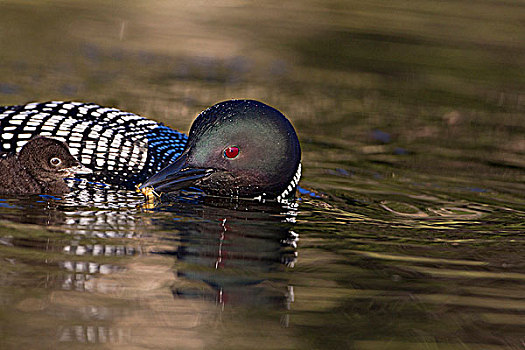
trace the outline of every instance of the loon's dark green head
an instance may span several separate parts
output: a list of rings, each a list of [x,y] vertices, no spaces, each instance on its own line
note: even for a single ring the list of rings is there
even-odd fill
[[[280,199],[289,195],[299,180],[301,152],[298,139],[293,127],[283,114],[277,110],[261,102],[250,100],[231,100],[216,104],[201,113],[193,123],[185,150],[176,161],[153,176],[140,187],[152,187],[161,192],[171,192],[184,187],[195,186],[212,195],[252,198],[256,197]]]

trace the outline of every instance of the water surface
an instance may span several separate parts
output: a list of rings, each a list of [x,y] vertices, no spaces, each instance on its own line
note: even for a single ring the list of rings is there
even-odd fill
[[[255,98],[276,107],[290,118],[299,134],[303,151],[303,178],[296,208],[218,200],[187,193],[151,208],[134,192],[100,188],[56,198],[47,196],[4,197],[0,202],[0,341],[1,349],[40,348],[213,349],[233,348],[468,349],[522,349],[525,345],[525,152],[524,5],[515,2],[353,1],[267,2],[263,5],[232,1],[223,2],[139,1],[122,3],[95,1],[3,2],[0,9],[0,105],[52,100],[88,101],[122,108],[163,122],[179,130],[188,130],[195,115],[215,102],[232,98]]]

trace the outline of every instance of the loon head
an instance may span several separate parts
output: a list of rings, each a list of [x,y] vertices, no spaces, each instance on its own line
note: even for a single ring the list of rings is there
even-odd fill
[[[18,158],[22,166],[37,179],[44,181],[60,178],[72,177],[75,174],[90,174],[92,171],[84,166],[71,154],[67,145],[63,142],[55,139],[44,137],[37,137],[30,140],[23,146],[18,155]]]
[[[215,105],[202,112],[193,123],[185,150],[176,161],[148,179],[140,188],[152,187],[160,192],[171,192],[184,187],[194,186],[211,195],[250,198],[261,196],[265,198],[277,198],[289,193],[299,180],[301,152],[299,141],[292,125],[281,112],[263,103],[252,100],[229,100]]]

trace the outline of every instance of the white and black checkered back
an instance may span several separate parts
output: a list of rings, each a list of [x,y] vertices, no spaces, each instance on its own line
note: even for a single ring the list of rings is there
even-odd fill
[[[37,135],[53,137],[67,143],[73,155],[81,162],[96,172],[90,180],[119,185],[131,188],[170,163],[183,151],[187,140],[187,136],[156,122],[134,114],[113,108],[102,107],[92,103],[66,102],[53,101],[45,103],[33,103],[17,106],[0,107],[0,152],[18,152],[27,141]]]

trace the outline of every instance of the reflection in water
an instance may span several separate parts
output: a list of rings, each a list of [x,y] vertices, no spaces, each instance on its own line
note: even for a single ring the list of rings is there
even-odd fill
[[[39,297],[26,298],[18,293],[6,298],[28,312],[44,311],[45,317],[58,313],[64,315],[55,330],[58,342],[130,344],[136,342],[136,328],[155,326],[150,330],[154,336],[162,314],[178,320],[181,312],[200,315],[200,321],[192,320],[192,326],[209,324],[228,307],[239,305],[275,309],[274,323],[287,325],[290,317],[285,313],[293,300],[293,288],[287,281],[285,270],[293,267],[297,257],[297,234],[291,230],[297,214],[295,206],[286,207],[236,202],[231,203],[191,196],[182,197],[177,201],[159,204],[158,208],[143,210],[139,204],[142,197],[131,191],[118,191],[108,188],[94,188],[88,197],[84,188],[63,198],[30,197],[23,200],[18,199],[9,212],[0,214],[5,219],[49,225],[50,231],[39,229],[39,234],[32,237],[4,236],[2,245],[11,248],[11,252],[0,253],[3,257],[11,254],[13,266],[37,265],[45,271],[43,275],[31,277],[37,290],[43,287]],[[34,271],[21,272],[2,279],[4,284],[19,285],[22,277],[34,275]],[[120,198],[112,203],[120,209],[103,209],[109,198]],[[187,338],[198,342],[198,334],[186,334]],[[25,230],[25,226],[8,223],[18,230]],[[77,207],[72,206],[71,197],[79,200]],[[26,255],[27,250],[38,253],[30,257]],[[182,323],[172,324],[178,330]],[[149,319],[154,323],[145,322],[142,317]],[[34,310],[34,303],[40,305]],[[197,304],[197,310],[190,311]],[[138,302],[134,308],[130,304]],[[120,325],[122,319],[128,320]],[[154,261],[148,266],[148,260]]]
[[[122,328],[114,328],[87,326],[88,327],[76,326],[70,327],[61,327],[58,331],[59,337],[58,342],[61,343],[74,342],[81,343],[96,344],[94,343],[103,344],[109,343],[114,344],[129,344],[131,337],[131,330]],[[98,313],[101,311],[96,308],[94,311]]]
[[[222,208],[218,210],[206,210],[198,222],[182,222],[176,225],[180,233],[178,238],[180,243],[176,250],[161,252],[174,255],[178,263],[177,276],[194,282],[190,287],[174,286],[173,292],[175,296],[210,299],[222,304],[233,303],[244,303],[252,305],[279,305],[285,303],[287,290],[285,280],[276,281],[270,274],[282,271],[283,266],[293,267],[296,258],[297,234],[290,230],[290,224],[281,222],[293,219],[296,212],[292,209],[284,213],[242,212]],[[199,285],[203,282],[213,290],[200,289]]]

